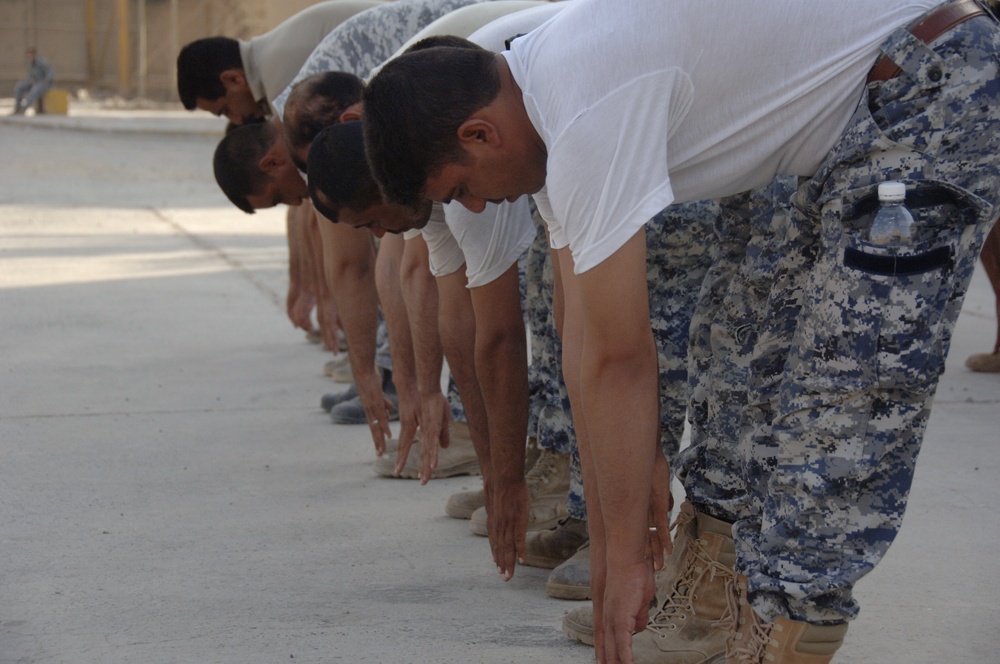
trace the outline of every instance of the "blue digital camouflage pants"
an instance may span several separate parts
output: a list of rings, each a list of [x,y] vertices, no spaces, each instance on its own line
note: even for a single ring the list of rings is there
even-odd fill
[[[689,358],[689,419],[691,426],[691,444],[676,457],[673,470],[685,487],[687,498],[705,512],[730,522],[747,515],[747,490],[736,452],[747,401],[747,385],[750,359],[773,278],[774,270],[788,224],[788,202],[797,184],[796,177],[779,177],[767,187],[722,200],[714,231],[714,259],[703,281],[691,322]]]
[[[697,202],[666,209],[647,223],[647,267],[651,320],[657,345],[660,374],[661,443],[666,457],[672,460],[679,450],[687,407],[687,353],[690,321],[700,286],[713,254],[712,228],[720,206],[715,202]],[[561,373],[561,345],[556,335],[551,303],[553,274],[545,235],[542,231],[529,252],[525,267],[526,303],[531,334],[531,412],[533,420],[529,425],[529,432],[536,432],[540,447],[571,455],[570,487],[567,499],[568,514],[585,521],[586,512],[579,452],[573,432],[570,406]]]
[[[937,381],[943,369],[953,327],[1000,194],[1000,80],[998,76],[999,31],[992,18],[977,17],[959,25],[928,47],[901,28],[882,47],[903,72],[892,80],[869,84],[853,118],[817,173],[801,182],[791,201],[769,291],[757,318],[760,322],[747,361],[748,398],[736,449],[727,455],[722,444],[711,460],[745,481],[745,501],[736,492],[717,496],[700,484],[708,476],[697,468],[710,457],[694,452],[684,475],[685,488],[701,508],[736,522],[737,570],[748,576],[750,602],[765,621],[781,615],[817,623],[836,623],[856,617],[853,584],[877,565],[899,530]],[[865,242],[879,181],[901,180],[907,183],[907,203],[915,217],[912,246],[892,249]],[[753,259],[742,262],[736,273],[752,268]],[[739,340],[740,328],[728,332]]]
[[[561,359],[562,347],[557,334],[552,301],[554,278],[551,255],[542,219],[535,212],[534,217],[537,230],[535,241],[523,256],[523,299],[530,340],[529,393],[529,422],[528,435],[536,438],[540,447],[561,454],[573,454],[579,464],[568,396],[563,379]],[[567,502],[570,515],[584,519],[582,481],[578,482],[572,478]],[[575,479],[581,478],[577,467]]]

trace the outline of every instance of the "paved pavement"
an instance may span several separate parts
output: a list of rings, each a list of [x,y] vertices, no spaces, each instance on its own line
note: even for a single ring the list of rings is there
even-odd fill
[[[0,663],[353,662],[420,664],[592,661],[592,649],[573,643],[559,632],[561,617],[577,604],[545,596],[545,571],[521,568],[509,584],[496,578],[485,540],[469,535],[466,524],[443,516],[448,495],[478,485],[474,478],[435,480],[427,486],[375,477],[366,427],[334,426],[318,408],[319,395],[336,387],[320,373],[328,355],[303,340],[282,315],[286,260],[281,210],[246,216],[229,206],[212,183],[209,158],[222,130],[221,120],[181,113],[92,111],[63,118],[0,118],[0,376]],[[992,293],[982,273],[977,273],[957,330],[915,480],[907,521],[886,560],[857,589],[863,609],[836,661],[841,663],[992,664],[1000,660],[1000,582],[992,569],[1000,538],[1000,377],[968,373],[962,365],[967,354],[989,350],[995,331]]]

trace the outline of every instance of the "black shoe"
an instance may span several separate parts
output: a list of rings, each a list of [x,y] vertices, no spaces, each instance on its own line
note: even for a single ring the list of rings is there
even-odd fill
[[[332,421],[337,424],[368,424],[366,415],[359,396],[338,404],[333,407],[330,412]],[[398,421],[399,417],[398,408],[398,402],[394,395],[388,395],[394,406],[389,409],[389,421]]]
[[[321,407],[325,412],[330,412],[333,407],[339,404],[352,399],[358,395],[356,384],[352,383],[348,388],[337,393],[330,393],[324,394],[321,398]]]

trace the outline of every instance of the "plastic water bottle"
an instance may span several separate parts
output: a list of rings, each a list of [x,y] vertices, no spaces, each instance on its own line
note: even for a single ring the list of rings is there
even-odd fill
[[[911,228],[913,221],[911,213],[904,205],[905,195],[905,186],[903,182],[890,181],[879,184],[878,191],[880,206],[874,218],[869,231],[869,243],[887,246],[903,246],[909,244],[911,239]]]

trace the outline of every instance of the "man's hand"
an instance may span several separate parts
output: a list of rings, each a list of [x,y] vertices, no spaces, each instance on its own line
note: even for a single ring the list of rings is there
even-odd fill
[[[431,480],[433,471],[438,466],[438,448],[447,448],[450,444],[450,407],[445,397],[440,391],[426,396],[422,401],[420,426],[422,443],[421,452],[421,467],[419,476],[421,485],[425,485]],[[401,472],[405,459],[402,459],[397,465],[397,474]]]
[[[488,526],[491,549],[499,572],[505,581],[510,580],[514,573],[516,563],[524,564],[526,553],[526,534],[529,510],[529,498],[526,484],[522,477],[519,482],[494,482],[490,492],[492,500],[488,504]]]
[[[313,328],[311,317],[312,312],[316,304],[316,299],[313,294],[303,290],[299,292],[298,296],[292,306],[289,316],[294,326],[307,332],[311,332]]]
[[[655,587],[652,567],[649,560],[641,560],[624,565],[609,565],[604,595],[602,620],[604,628],[604,660],[598,659],[605,664],[632,664],[633,660],[631,647],[632,635],[645,629],[649,618],[648,609],[655,592]],[[599,615],[595,613],[595,625]]]
[[[421,425],[417,399],[415,393],[405,397],[403,392],[397,391],[400,428],[397,447],[397,461],[395,472],[397,476],[401,473],[409,455],[413,443],[416,439],[417,432]],[[426,447],[426,438],[422,436],[422,447]]]
[[[382,391],[381,381],[378,376],[378,372],[372,370],[363,377],[355,376],[355,382],[362,405],[364,409],[371,433],[377,456],[381,457],[385,451],[386,440],[392,436],[389,424],[389,409],[393,406],[391,402]]]
[[[330,302],[324,305],[324,302],[318,302],[316,310],[318,326],[322,335],[323,343],[325,349],[331,352],[336,356],[340,353],[340,342],[338,333],[342,328],[340,320],[335,307]]]

